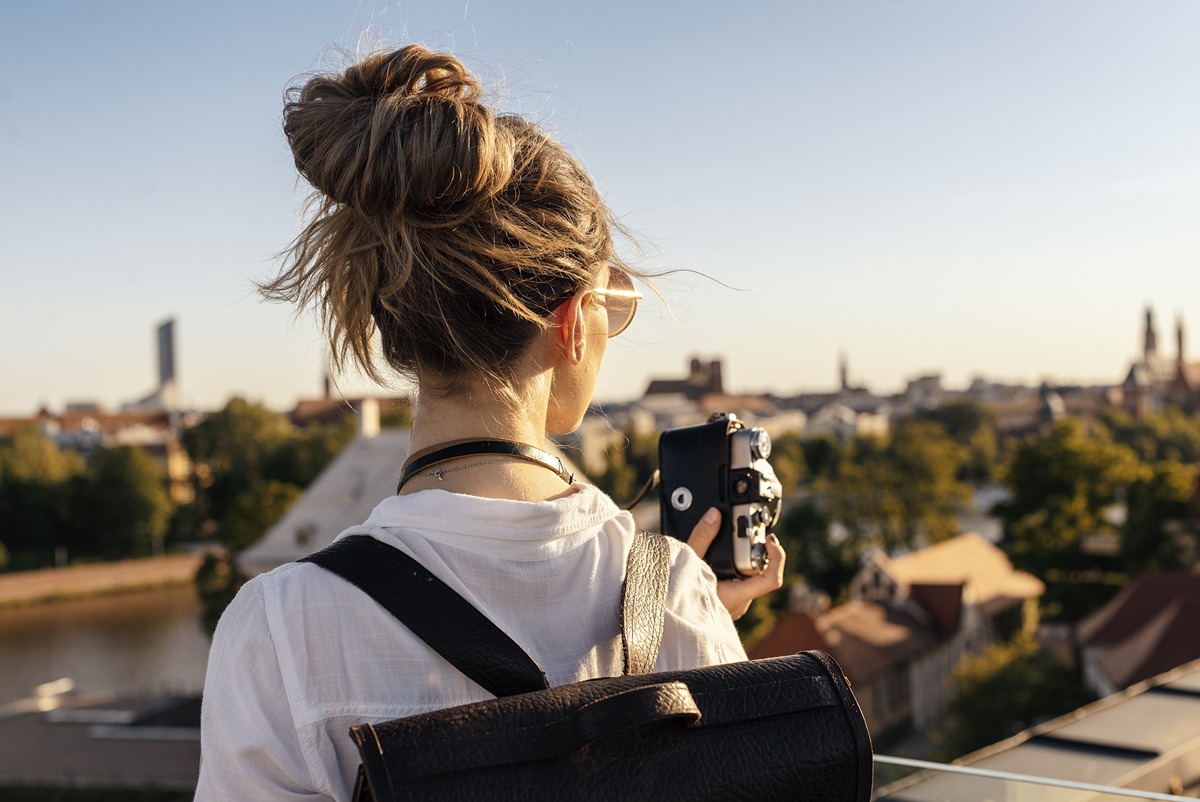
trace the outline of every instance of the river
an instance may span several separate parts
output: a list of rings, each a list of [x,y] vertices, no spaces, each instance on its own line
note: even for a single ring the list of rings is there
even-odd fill
[[[187,585],[83,599],[53,602],[0,610],[0,705],[30,696],[37,685],[65,677],[72,678],[78,691],[137,695],[170,692],[199,692],[202,688],[210,640],[200,624],[200,610],[194,587]]]

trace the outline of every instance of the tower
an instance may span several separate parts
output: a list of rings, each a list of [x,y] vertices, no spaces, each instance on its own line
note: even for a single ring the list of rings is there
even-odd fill
[[[158,383],[157,400],[160,407],[169,410],[175,410],[178,405],[174,330],[175,322],[173,318],[163,321],[157,329]]]
[[[1154,327],[1152,307],[1147,306],[1145,310],[1144,353],[1144,361],[1148,364],[1152,362],[1157,356],[1157,342],[1156,333]]]
[[[1176,362],[1178,366],[1183,367],[1186,363],[1184,349],[1184,327],[1182,314],[1178,314],[1176,320]]]

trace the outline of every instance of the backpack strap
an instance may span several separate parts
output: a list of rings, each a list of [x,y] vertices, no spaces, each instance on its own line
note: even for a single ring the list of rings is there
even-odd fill
[[[521,647],[478,610],[407,554],[368,535],[353,535],[336,541],[326,548],[300,560],[318,565],[342,577],[364,591],[461,672],[491,693],[499,697],[541,690],[550,687],[543,671]]]
[[[541,690],[550,687],[544,673],[528,653],[478,610],[409,555],[368,535],[354,535],[339,539],[326,548],[302,559],[335,573],[364,591],[467,677],[498,697]],[[669,569],[669,547],[663,535],[637,532],[628,558],[620,615],[625,674],[652,672],[662,638]]]
[[[622,587],[622,601],[620,623],[623,649],[624,673],[628,675],[652,673],[662,640],[665,614],[665,602],[668,586],[670,555],[666,537],[661,534],[639,531],[635,535],[626,564],[626,577]]]

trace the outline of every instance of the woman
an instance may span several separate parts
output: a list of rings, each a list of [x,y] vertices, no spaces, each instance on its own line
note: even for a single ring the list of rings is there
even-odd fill
[[[370,354],[376,331],[386,368],[413,378],[418,386],[408,466],[397,495],[380,503],[366,523],[346,533],[365,533],[410,554],[523,645],[555,685],[622,673],[616,613],[634,521],[592,486],[575,482],[536,449],[548,435],[570,432],[580,425],[609,339],[631,323],[638,295],[612,244],[613,219],[587,175],[561,145],[521,118],[494,115],[480,101],[480,86],[454,57],[411,46],[369,57],[339,75],[315,77],[290,96],[283,125],[300,173],[317,189],[311,220],[289,250],[283,273],[263,289],[265,296],[317,307],[336,355],[381,378]],[[463,676],[358,589],[312,564],[289,564],[249,582],[227,610],[215,634],[206,680],[198,799],[348,799],[359,757],[346,733],[352,723],[384,720],[488,698],[488,693]],[[699,557],[715,536],[720,515],[714,509],[686,547],[672,541],[666,626],[656,670],[679,669],[746,659],[731,621],[758,596],[781,585],[784,554],[770,543],[771,569],[761,577],[719,584]],[[472,454],[442,460],[445,445],[483,439],[525,444],[520,454]]]

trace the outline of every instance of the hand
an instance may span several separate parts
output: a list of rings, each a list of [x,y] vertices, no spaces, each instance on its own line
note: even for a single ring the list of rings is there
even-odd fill
[[[754,599],[782,588],[786,555],[775,535],[771,534],[767,537],[766,548],[769,561],[765,572],[748,578],[723,580],[717,583],[717,595],[735,621],[743,616]],[[687,543],[702,559],[707,552],[720,530],[720,510],[711,507],[696,525]]]

